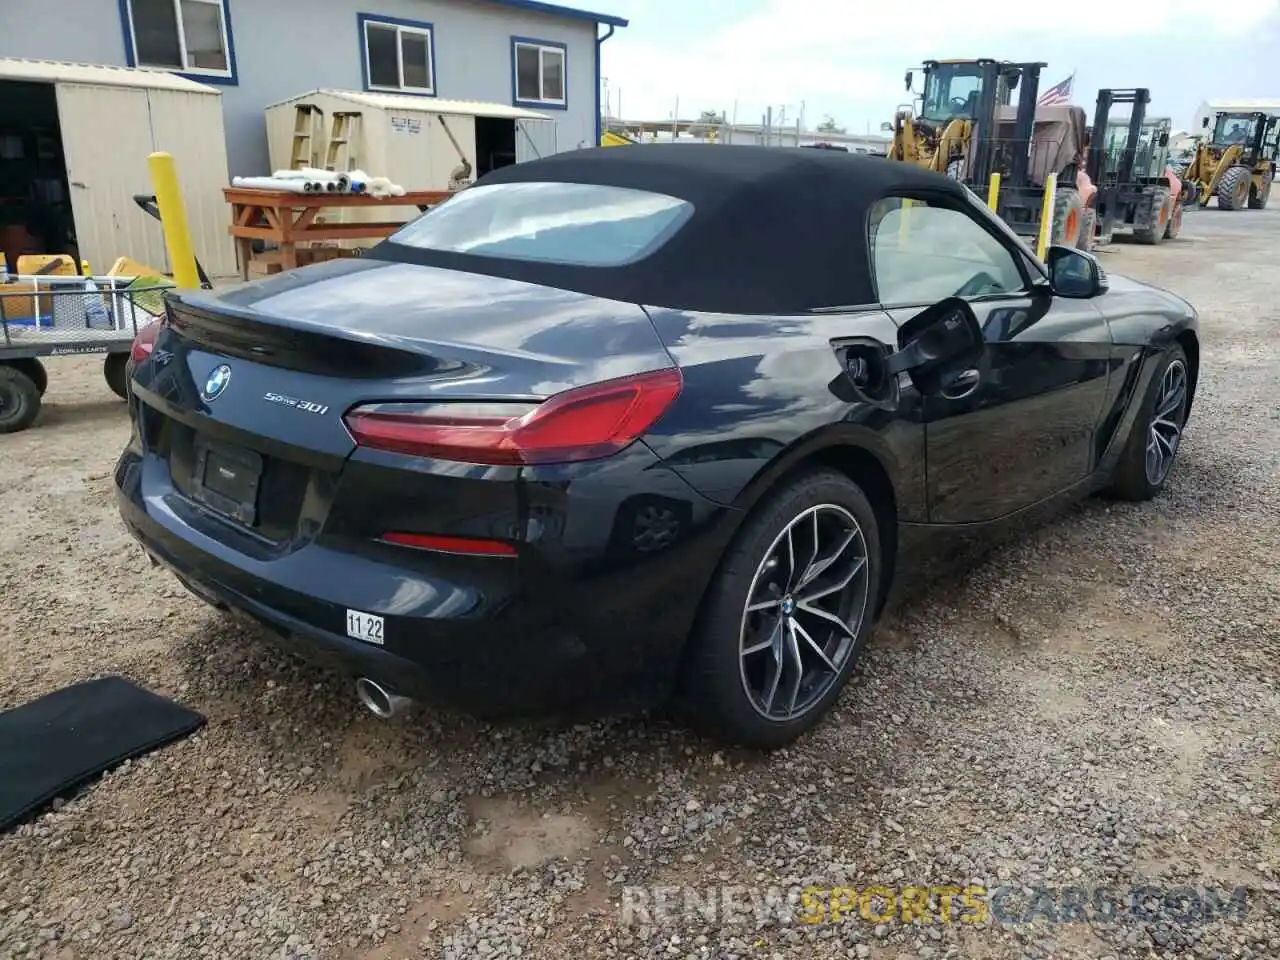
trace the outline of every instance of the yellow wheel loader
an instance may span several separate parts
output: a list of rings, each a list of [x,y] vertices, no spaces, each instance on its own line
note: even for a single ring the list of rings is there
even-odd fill
[[[911,163],[958,178],[969,154],[971,138],[989,94],[995,105],[1008,105],[1022,74],[1022,65],[985,58],[972,60],[930,60],[923,63],[924,88],[918,113],[909,105],[899,108],[895,116],[892,141],[887,154],[890,159]],[[905,88],[912,93],[914,70],[905,74]]]
[[[1246,113],[1217,113],[1212,133],[1200,140],[1190,163],[1182,177],[1191,184],[1197,203],[1205,208],[1215,196],[1221,210],[1263,209],[1267,204],[1276,172],[1277,156],[1280,151],[1280,116],[1260,112]],[[1208,127],[1209,119],[1205,117],[1204,126]]]

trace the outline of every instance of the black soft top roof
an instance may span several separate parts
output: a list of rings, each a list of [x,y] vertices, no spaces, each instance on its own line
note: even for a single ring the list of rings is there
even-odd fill
[[[694,214],[665,244],[643,259],[617,267],[564,265],[422,249],[386,241],[369,251],[369,257],[444,267],[532,282],[616,300],[679,309],[733,313],[798,313],[817,308],[875,302],[867,251],[867,213],[879,198],[904,191],[925,191],[963,198],[964,187],[948,177],[885,158],[807,149],[703,144],[649,144],[578,150],[501,168],[481,178],[476,185],[537,181],[554,181],[627,187],[675,196],[693,203]]]

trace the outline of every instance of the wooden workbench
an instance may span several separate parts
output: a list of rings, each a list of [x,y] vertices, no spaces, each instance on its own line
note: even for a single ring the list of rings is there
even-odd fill
[[[403,226],[403,222],[391,221],[368,222],[316,223],[317,216],[325,209],[381,207],[395,208],[413,206],[423,211],[452,195],[442,191],[419,191],[384,199],[355,194],[302,194],[289,192],[226,187],[223,195],[231,207],[232,223],[228,231],[235,240],[241,277],[247,280],[252,252],[251,241],[258,239],[275,243],[279,246],[281,266],[286,270],[298,266],[296,244],[313,241],[385,238]]]

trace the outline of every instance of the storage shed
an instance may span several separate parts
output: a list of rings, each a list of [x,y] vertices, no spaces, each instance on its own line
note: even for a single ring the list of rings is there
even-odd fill
[[[220,92],[216,88],[161,71],[0,57],[0,246],[11,266],[21,253],[71,253],[101,273],[123,255],[166,271],[169,267],[161,226],[134,203],[133,195],[153,193],[147,159],[153,151],[167,151],[175,157],[196,254],[210,277],[236,274],[235,248],[227,232],[229,211],[221,191],[229,182]]]
[[[384,177],[408,191],[449,190],[451,177],[467,162],[472,180],[495,168],[557,152],[555,124],[548,115],[504,104],[448,100],[417,96],[328,89],[318,89],[272,104],[265,109],[271,171],[304,166],[323,168],[331,158],[337,170],[361,169],[373,177]],[[347,219],[410,220],[420,213],[415,207],[344,210],[341,215]],[[329,157],[327,147],[333,139],[346,141]]]

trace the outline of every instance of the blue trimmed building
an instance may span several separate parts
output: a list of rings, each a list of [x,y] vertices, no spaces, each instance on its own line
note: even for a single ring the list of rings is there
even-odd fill
[[[312,89],[329,88],[509,104],[543,112],[555,119],[554,149],[565,150],[600,142],[600,47],[626,19],[537,0],[65,0],[29,4],[0,0],[0,56],[164,69],[222,88],[230,175],[261,175],[269,171],[264,107]]]

